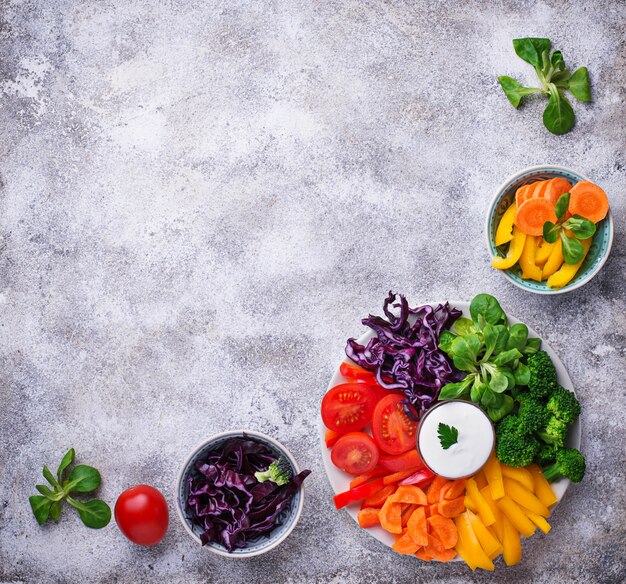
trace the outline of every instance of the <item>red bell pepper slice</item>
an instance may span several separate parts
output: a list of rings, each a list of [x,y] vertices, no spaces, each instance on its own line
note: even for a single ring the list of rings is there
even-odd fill
[[[336,509],[340,509],[350,504],[363,500],[384,487],[383,479],[379,478],[361,485],[357,487],[335,495],[333,499]]]
[[[325,435],[325,443],[327,448],[332,448],[337,441],[338,441],[342,434],[327,429]]]
[[[434,478],[435,474],[427,468],[423,468],[406,478],[400,481],[398,485],[409,485],[422,486]]]

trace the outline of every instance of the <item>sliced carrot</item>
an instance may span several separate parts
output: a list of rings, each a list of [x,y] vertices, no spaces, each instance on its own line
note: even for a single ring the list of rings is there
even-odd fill
[[[388,485],[366,498],[363,502],[362,507],[376,507],[380,508],[384,504],[388,497],[394,494],[396,488],[395,485]]]
[[[539,198],[543,197],[546,190],[548,186],[549,180],[543,180],[545,181],[540,181],[535,184],[535,187],[532,192],[532,196],[529,198]]]
[[[380,525],[379,514],[379,509],[370,507],[368,508],[364,508],[359,511],[357,515],[359,526],[362,528],[368,528]]]
[[[438,553],[443,552],[445,549],[441,541],[434,535],[429,533],[427,537],[428,537],[428,544],[425,549],[434,557]]]
[[[387,474],[387,471],[381,468],[377,468],[372,471],[358,476],[351,480],[350,485],[350,489],[353,489],[365,483],[374,478],[376,478]]]
[[[405,470],[396,472],[388,475],[383,478],[383,483],[386,485],[397,483],[413,474],[422,468],[420,465],[419,467],[415,467]]]
[[[547,200],[550,200],[555,206],[561,195],[571,191],[572,185],[565,178],[557,177],[548,181],[548,185],[546,190],[543,195]]]
[[[436,560],[440,562],[447,562],[452,560],[456,557],[457,553],[454,549],[445,549],[440,552],[434,555],[432,559]]]
[[[441,515],[445,517],[453,518],[459,515],[465,511],[464,495],[457,498],[450,500],[444,500],[439,503],[438,510]]]
[[[523,186],[517,189],[515,199],[517,207],[521,206],[521,204],[529,198],[537,183],[532,183]]]
[[[578,214],[596,223],[605,218],[609,210],[609,202],[606,193],[599,186],[587,181],[582,181],[573,186],[570,193],[569,211],[574,215]]]
[[[416,486],[412,485],[402,485],[397,488],[394,497],[395,502],[423,505],[427,505],[427,498],[423,490]]]
[[[456,546],[458,539],[458,532],[455,524],[452,519],[438,515],[427,518],[427,521],[433,533],[442,542],[444,549],[450,549]]]
[[[556,222],[555,206],[549,200],[542,198],[533,198],[527,200],[518,208],[515,219],[515,224],[520,230],[528,235],[539,236],[543,234],[543,226],[547,221]]]
[[[432,560],[433,556],[425,550],[427,549],[425,548],[421,548],[414,554],[417,558],[427,562]]]
[[[410,536],[407,529],[403,534],[398,537],[392,547],[396,552],[405,555],[412,555],[416,553],[421,546],[415,544],[413,540]]]
[[[443,492],[443,498],[449,500],[457,498],[464,494],[466,486],[466,479],[458,479],[451,482],[449,486]]]
[[[410,536],[417,546],[424,546],[428,545],[428,525],[424,508],[423,506],[416,508],[412,514],[407,524],[407,529]]]
[[[438,502],[440,498],[440,493],[444,486],[448,484],[449,480],[440,476],[436,476],[430,486],[427,493],[427,500],[428,504],[433,504]]]
[[[401,526],[403,528],[407,527],[408,523],[409,520],[413,513],[419,506],[417,505],[409,505],[402,511]]]
[[[379,512],[379,517],[380,523],[383,528],[391,533],[395,533],[398,534],[402,532],[401,521],[401,517],[402,505],[394,501],[393,496],[387,498],[383,506]]]

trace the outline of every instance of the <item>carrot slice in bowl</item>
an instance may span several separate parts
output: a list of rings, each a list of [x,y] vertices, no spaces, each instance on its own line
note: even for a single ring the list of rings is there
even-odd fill
[[[571,191],[572,185],[565,178],[557,177],[548,181],[548,185],[543,195],[547,199],[551,201],[555,206],[560,196],[566,193]]]
[[[569,210],[573,215],[577,214],[590,220],[596,223],[605,218],[609,209],[609,204],[607,195],[599,186],[587,181],[581,181],[571,188],[570,195]]]
[[[520,230],[528,235],[538,236],[542,235],[544,223],[548,221],[555,222],[557,221],[555,210],[555,205],[550,201],[544,198],[533,198],[526,201],[518,208],[515,219],[515,224]]]

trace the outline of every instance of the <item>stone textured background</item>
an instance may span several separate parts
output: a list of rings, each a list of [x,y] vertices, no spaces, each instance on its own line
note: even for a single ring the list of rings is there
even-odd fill
[[[585,581],[613,583],[626,580],[625,456],[624,452],[626,291],[625,280],[626,5],[622,1],[475,2],[381,1],[97,1],[1,0],[0,201],[0,579],[4,582],[242,582]],[[467,299],[484,290],[497,295],[506,310],[535,327],[554,347],[569,370],[583,404],[583,449],[588,458],[588,475],[557,508],[552,533],[525,541],[523,564],[491,575],[471,574],[464,565],[428,565],[392,554],[331,506],[331,490],[322,468],[316,429],[319,402],[348,336],[361,333],[360,317],[379,310],[388,288],[405,292],[413,304],[439,299]],[[100,532],[86,529],[69,511],[58,525],[37,526],[27,505],[43,463],[55,465],[68,447],[75,446],[80,461],[97,466],[105,477],[100,495],[112,504],[122,489],[144,481],[165,491],[172,507],[173,483],[182,459],[197,442],[215,432],[240,427],[262,430],[282,440],[313,473],[308,481],[304,514],[294,533],[277,551],[243,563],[220,559],[193,545],[174,516],[166,540],[153,550],[128,544],[113,522]],[[617,225],[612,257],[592,283],[564,297],[542,298],[517,290],[490,267],[482,230],[485,213],[494,189],[511,173],[536,163],[562,163],[590,176],[608,191]],[[511,38],[548,35],[572,67],[588,66],[593,84],[594,104],[575,103],[578,126],[564,137],[553,136],[542,127],[540,99],[515,112],[495,82],[499,73],[532,83],[534,71],[514,55]]]

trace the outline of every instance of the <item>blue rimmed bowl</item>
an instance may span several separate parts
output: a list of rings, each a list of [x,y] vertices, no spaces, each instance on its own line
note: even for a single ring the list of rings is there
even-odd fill
[[[614,229],[612,216],[610,210],[606,217],[596,225],[597,229],[590,249],[583,263],[574,278],[565,287],[558,289],[553,289],[548,287],[546,282],[539,282],[523,279],[518,265],[506,270],[500,270],[506,279],[515,285],[524,290],[539,294],[549,295],[560,294],[574,290],[589,282],[600,270],[608,258],[612,246]],[[509,177],[498,189],[489,207],[486,223],[486,236],[488,249],[491,257],[498,254],[495,244],[495,236],[498,225],[505,211],[514,200],[517,189],[529,183],[560,177],[565,178],[573,185],[581,181],[589,181],[590,179],[570,169],[559,166],[542,165],[527,168]]]
[[[208,453],[219,448],[227,441],[232,438],[244,438],[253,440],[264,445],[277,457],[282,456],[290,462],[294,476],[301,471],[295,459],[288,449],[276,440],[265,434],[255,431],[237,430],[217,434],[207,439],[197,446],[187,457],[180,470],[177,481],[175,497],[177,514],[185,530],[198,544],[202,545],[200,537],[202,529],[191,521],[186,510],[186,504],[189,494],[189,480],[196,472],[195,463],[205,458]],[[229,552],[225,547],[216,542],[207,543],[204,548],[220,556],[232,558],[249,558],[261,555],[275,548],[286,539],[296,526],[302,512],[304,501],[304,484],[297,491],[293,496],[289,505],[278,518],[278,523],[268,536],[262,536],[247,541],[246,547]]]

